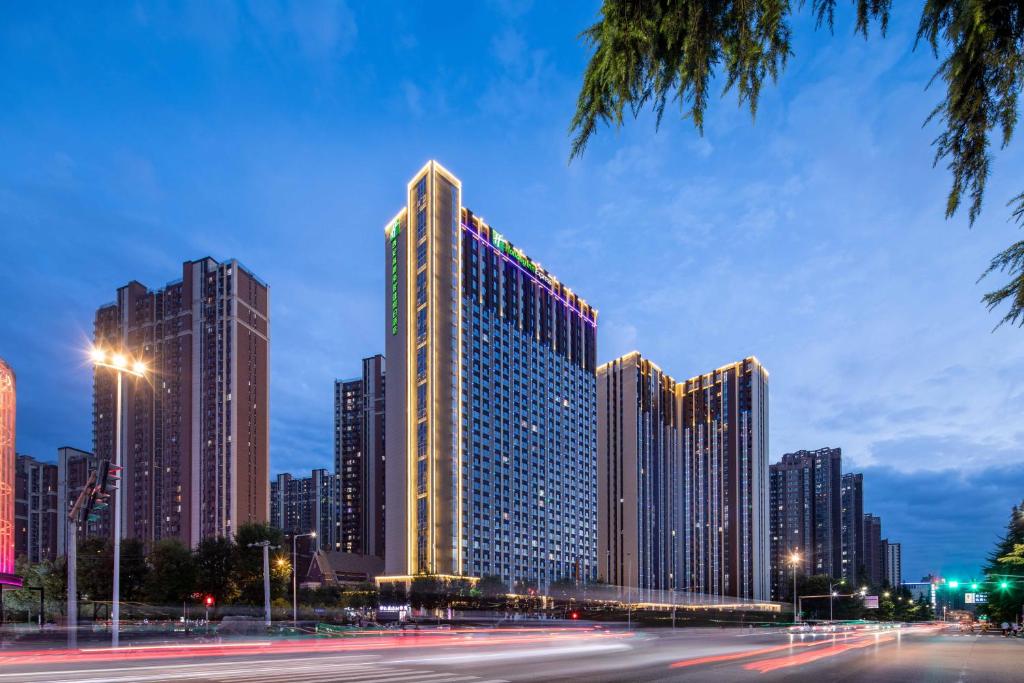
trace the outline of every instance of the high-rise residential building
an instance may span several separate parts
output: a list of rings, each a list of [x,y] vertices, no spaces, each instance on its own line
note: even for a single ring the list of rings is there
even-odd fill
[[[786,599],[790,594],[790,575],[794,570],[803,575],[813,575],[814,558],[811,549],[813,545],[813,467],[804,461],[784,458],[782,462],[770,465],[770,498],[771,593],[774,600]]]
[[[597,311],[511,242],[462,205],[461,181],[432,160],[408,183],[405,207],[386,226],[384,243],[387,380],[386,407],[386,573],[397,577],[425,572],[440,575],[498,576],[511,586],[533,584],[543,588],[556,579],[575,576],[587,581],[597,576],[596,345]]]
[[[177,538],[194,547],[203,537],[231,536],[242,523],[267,521],[268,508],[269,398],[268,394],[269,288],[236,260],[219,263],[209,257],[184,263],[182,278],[154,291],[134,281],[118,289],[116,302],[99,308],[95,317],[94,344],[120,351],[147,364],[146,379],[126,379],[123,397],[122,502],[123,534],[149,543],[165,538]],[[114,460],[115,374],[99,367],[94,374],[94,452],[98,458]]]
[[[684,484],[675,381],[652,362],[633,352],[597,368],[598,424],[598,575],[602,581],[616,585],[658,590],[685,588],[688,581],[682,570]]]
[[[70,521],[68,514],[89,480],[91,474],[98,470],[99,460],[93,453],[66,446],[58,448],[57,469],[57,553],[59,557],[66,554]],[[109,508],[92,511],[97,518],[95,521],[82,520],[79,525],[79,532],[85,537],[99,537],[112,538],[113,527]]]
[[[336,490],[338,515],[334,549],[345,553],[366,554],[384,557],[384,513],[385,479],[384,438],[385,366],[384,357],[380,354],[362,359],[362,376],[348,380],[336,380],[335,388],[335,471],[339,484]]]
[[[861,578],[863,538],[863,475],[859,473],[845,473],[841,479],[841,495],[842,519],[841,542],[842,548],[841,577],[847,581],[848,586],[857,586]]]
[[[897,542],[891,542],[884,538],[881,543],[884,550],[885,558],[884,577],[890,586],[895,587],[901,586],[903,582],[902,577],[902,569],[901,544]]]
[[[14,500],[15,477],[16,381],[14,372],[4,360],[0,357],[0,585],[21,586],[21,580],[14,575],[15,565],[15,507]]]
[[[289,473],[281,473],[270,484],[270,524],[290,535],[314,532],[316,539],[310,544],[318,550],[322,548],[333,549],[336,514],[335,509],[335,499],[336,477],[325,469],[314,469],[309,477],[295,478]]]
[[[683,567],[689,590],[701,593],[765,600],[770,596],[770,535],[768,465],[768,373],[756,358],[750,357],[680,383],[676,388],[681,414],[684,486],[687,498],[684,504],[684,533]]]
[[[864,574],[858,578],[858,582],[865,582],[874,587],[881,586],[884,576],[885,558],[881,532],[881,518],[871,514],[865,514],[863,518],[863,525],[861,555],[863,559]]]
[[[58,481],[56,464],[40,461],[28,455],[19,454],[16,459],[15,496],[15,552],[17,556],[25,556],[31,564],[55,559],[57,553]]]
[[[806,575],[840,576],[842,568],[841,448],[823,448],[813,451],[803,450],[782,455],[781,462],[770,465],[772,570],[772,595],[778,599],[789,594],[786,578],[792,567],[789,559],[795,553],[801,557],[799,569]]]

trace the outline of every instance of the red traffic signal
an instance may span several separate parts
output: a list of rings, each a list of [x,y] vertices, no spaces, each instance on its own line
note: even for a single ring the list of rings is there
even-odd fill
[[[211,595],[207,595],[205,598],[204,602],[207,608],[213,606],[214,602],[214,597]]]
[[[572,611],[570,617],[571,615],[571,619],[575,620],[579,619],[579,613],[575,611]]]

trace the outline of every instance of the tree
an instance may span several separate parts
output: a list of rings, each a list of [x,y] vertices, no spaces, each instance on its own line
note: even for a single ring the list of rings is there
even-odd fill
[[[430,610],[445,606],[446,598],[443,583],[438,577],[431,575],[419,575],[412,580],[409,595],[409,600],[412,607]]]
[[[157,542],[147,560],[150,568],[145,584],[146,598],[150,603],[160,605],[176,605],[188,600],[196,588],[196,567],[191,550],[178,539],[170,538]]]
[[[238,589],[233,577],[235,559],[234,544],[230,539],[223,537],[202,539],[194,553],[196,572],[196,587],[199,592],[213,596],[219,605],[235,599],[238,594]]]
[[[91,537],[83,541],[79,544],[77,552],[78,574],[78,589],[82,598],[94,601],[110,601],[112,594],[113,570],[113,556],[111,543],[107,538]]]
[[[235,579],[239,592],[238,601],[245,604],[262,605],[264,601],[262,548],[250,548],[249,544],[268,540],[272,546],[282,546],[284,537],[282,531],[267,524],[248,523],[240,526],[236,534],[234,548],[234,565]],[[282,597],[287,594],[290,576],[285,577],[282,582],[281,572],[275,572],[271,567],[271,597]],[[300,578],[303,567],[298,567]]]
[[[146,561],[144,545],[141,540],[128,538],[121,541],[120,554],[120,599],[124,601],[139,601],[143,599],[145,592],[145,586],[149,568]]]
[[[659,126],[670,100],[678,102],[683,116],[691,119],[701,134],[713,76],[723,75],[725,93],[735,88],[740,102],[756,115],[760,92],[767,79],[774,83],[791,55],[791,1],[777,0],[705,2],[701,0],[603,0],[600,20],[580,35],[595,50],[586,69],[570,129],[573,134],[570,159],[580,156],[600,123],[622,127],[627,110],[635,118],[648,107],[654,110]],[[954,216],[966,195],[969,200],[968,218],[972,225],[979,215],[991,162],[990,138],[998,128],[1002,148],[1011,140],[1017,119],[1017,95],[1024,83],[1024,5],[1004,0],[925,0],[917,35],[941,61],[933,79],[945,83],[945,97],[927,119],[941,122],[944,130],[934,139],[935,163],[945,162],[953,177],[947,200],[946,217]],[[996,272],[1009,274],[1010,282],[982,297],[990,311],[1007,301],[1010,309],[1000,322],[1024,326],[1024,241],[1018,242],[994,257],[982,278]],[[892,0],[853,0],[856,10],[855,31],[867,38],[872,22],[885,34]],[[833,30],[836,0],[810,0],[817,24]],[[1024,226],[1024,192],[1010,200],[1015,221]]]
[[[64,613],[66,593],[66,567],[63,557],[53,561],[47,560],[34,564],[29,563],[27,558],[23,555],[17,558],[15,573],[23,578],[23,586],[16,590],[4,591],[5,608],[15,613],[23,612],[27,618],[35,620],[39,612],[40,596],[38,588],[43,588],[44,605],[43,609],[49,620]]]

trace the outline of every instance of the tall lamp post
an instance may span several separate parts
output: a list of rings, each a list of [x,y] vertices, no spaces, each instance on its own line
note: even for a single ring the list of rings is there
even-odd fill
[[[116,372],[115,424],[115,452],[113,466],[119,470],[122,466],[121,454],[122,446],[122,397],[123,375],[127,374],[137,378],[145,378],[147,370],[145,363],[140,360],[130,360],[124,353],[111,351],[95,346],[90,353],[95,368],[107,368]],[[120,603],[119,599],[120,577],[120,548],[122,521],[121,500],[121,487],[115,480],[113,501],[114,517],[114,547],[113,570],[112,605],[111,614],[112,646],[117,648],[119,641]]]
[[[830,622],[834,620],[833,617],[833,605],[834,599],[837,595],[835,588],[845,583],[845,579],[840,579],[838,582],[830,583],[829,588],[830,612]]]
[[[794,623],[798,622],[798,603],[796,583],[796,575],[798,563],[800,562],[801,558],[800,554],[794,550],[789,557],[789,564],[791,565],[793,577],[793,615]]]
[[[293,623],[297,621],[297,571],[296,548],[296,542],[299,537],[308,537],[315,538],[317,534],[316,534],[315,530],[307,533],[293,535],[292,577],[293,589]]]
[[[265,625],[270,628],[271,624],[270,580],[269,561],[269,550],[281,548],[278,546],[271,546],[269,539],[258,542],[250,543],[247,546],[251,548],[258,547],[262,548],[264,588],[265,608]]]

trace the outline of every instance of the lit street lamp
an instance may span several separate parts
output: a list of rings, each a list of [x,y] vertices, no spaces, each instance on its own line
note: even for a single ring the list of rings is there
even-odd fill
[[[798,564],[800,561],[801,557],[799,553],[793,550],[789,557],[789,563],[792,567],[793,579],[793,615],[794,623],[796,623],[798,619],[798,602],[796,584],[796,573]]]
[[[114,467],[119,469],[123,466],[121,460],[122,438],[122,395],[123,377],[125,373],[137,378],[145,378],[147,371],[145,363],[140,360],[130,360],[124,353],[110,351],[95,346],[90,352],[91,359],[95,368],[106,368],[116,371],[115,426],[115,442]],[[114,543],[112,605],[111,612],[112,646],[117,647],[119,643],[120,602],[119,598],[120,580],[120,549],[122,518],[121,503],[121,487],[115,480],[113,501],[114,517]]]
[[[293,623],[297,621],[297,572],[296,549],[296,542],[299,537],[308,537],[315,538],[317,534],[316,534],[315,530],[307,533],[293,535],[292,577],[293,589]]]
[[[829,589],[830,611],[830,622],[833,621],[833,605],[834,599],[838,594],[834,587],[840,586],[845,583],[845,579],[840,579],[839,581],[834,583],[830,583]]]

